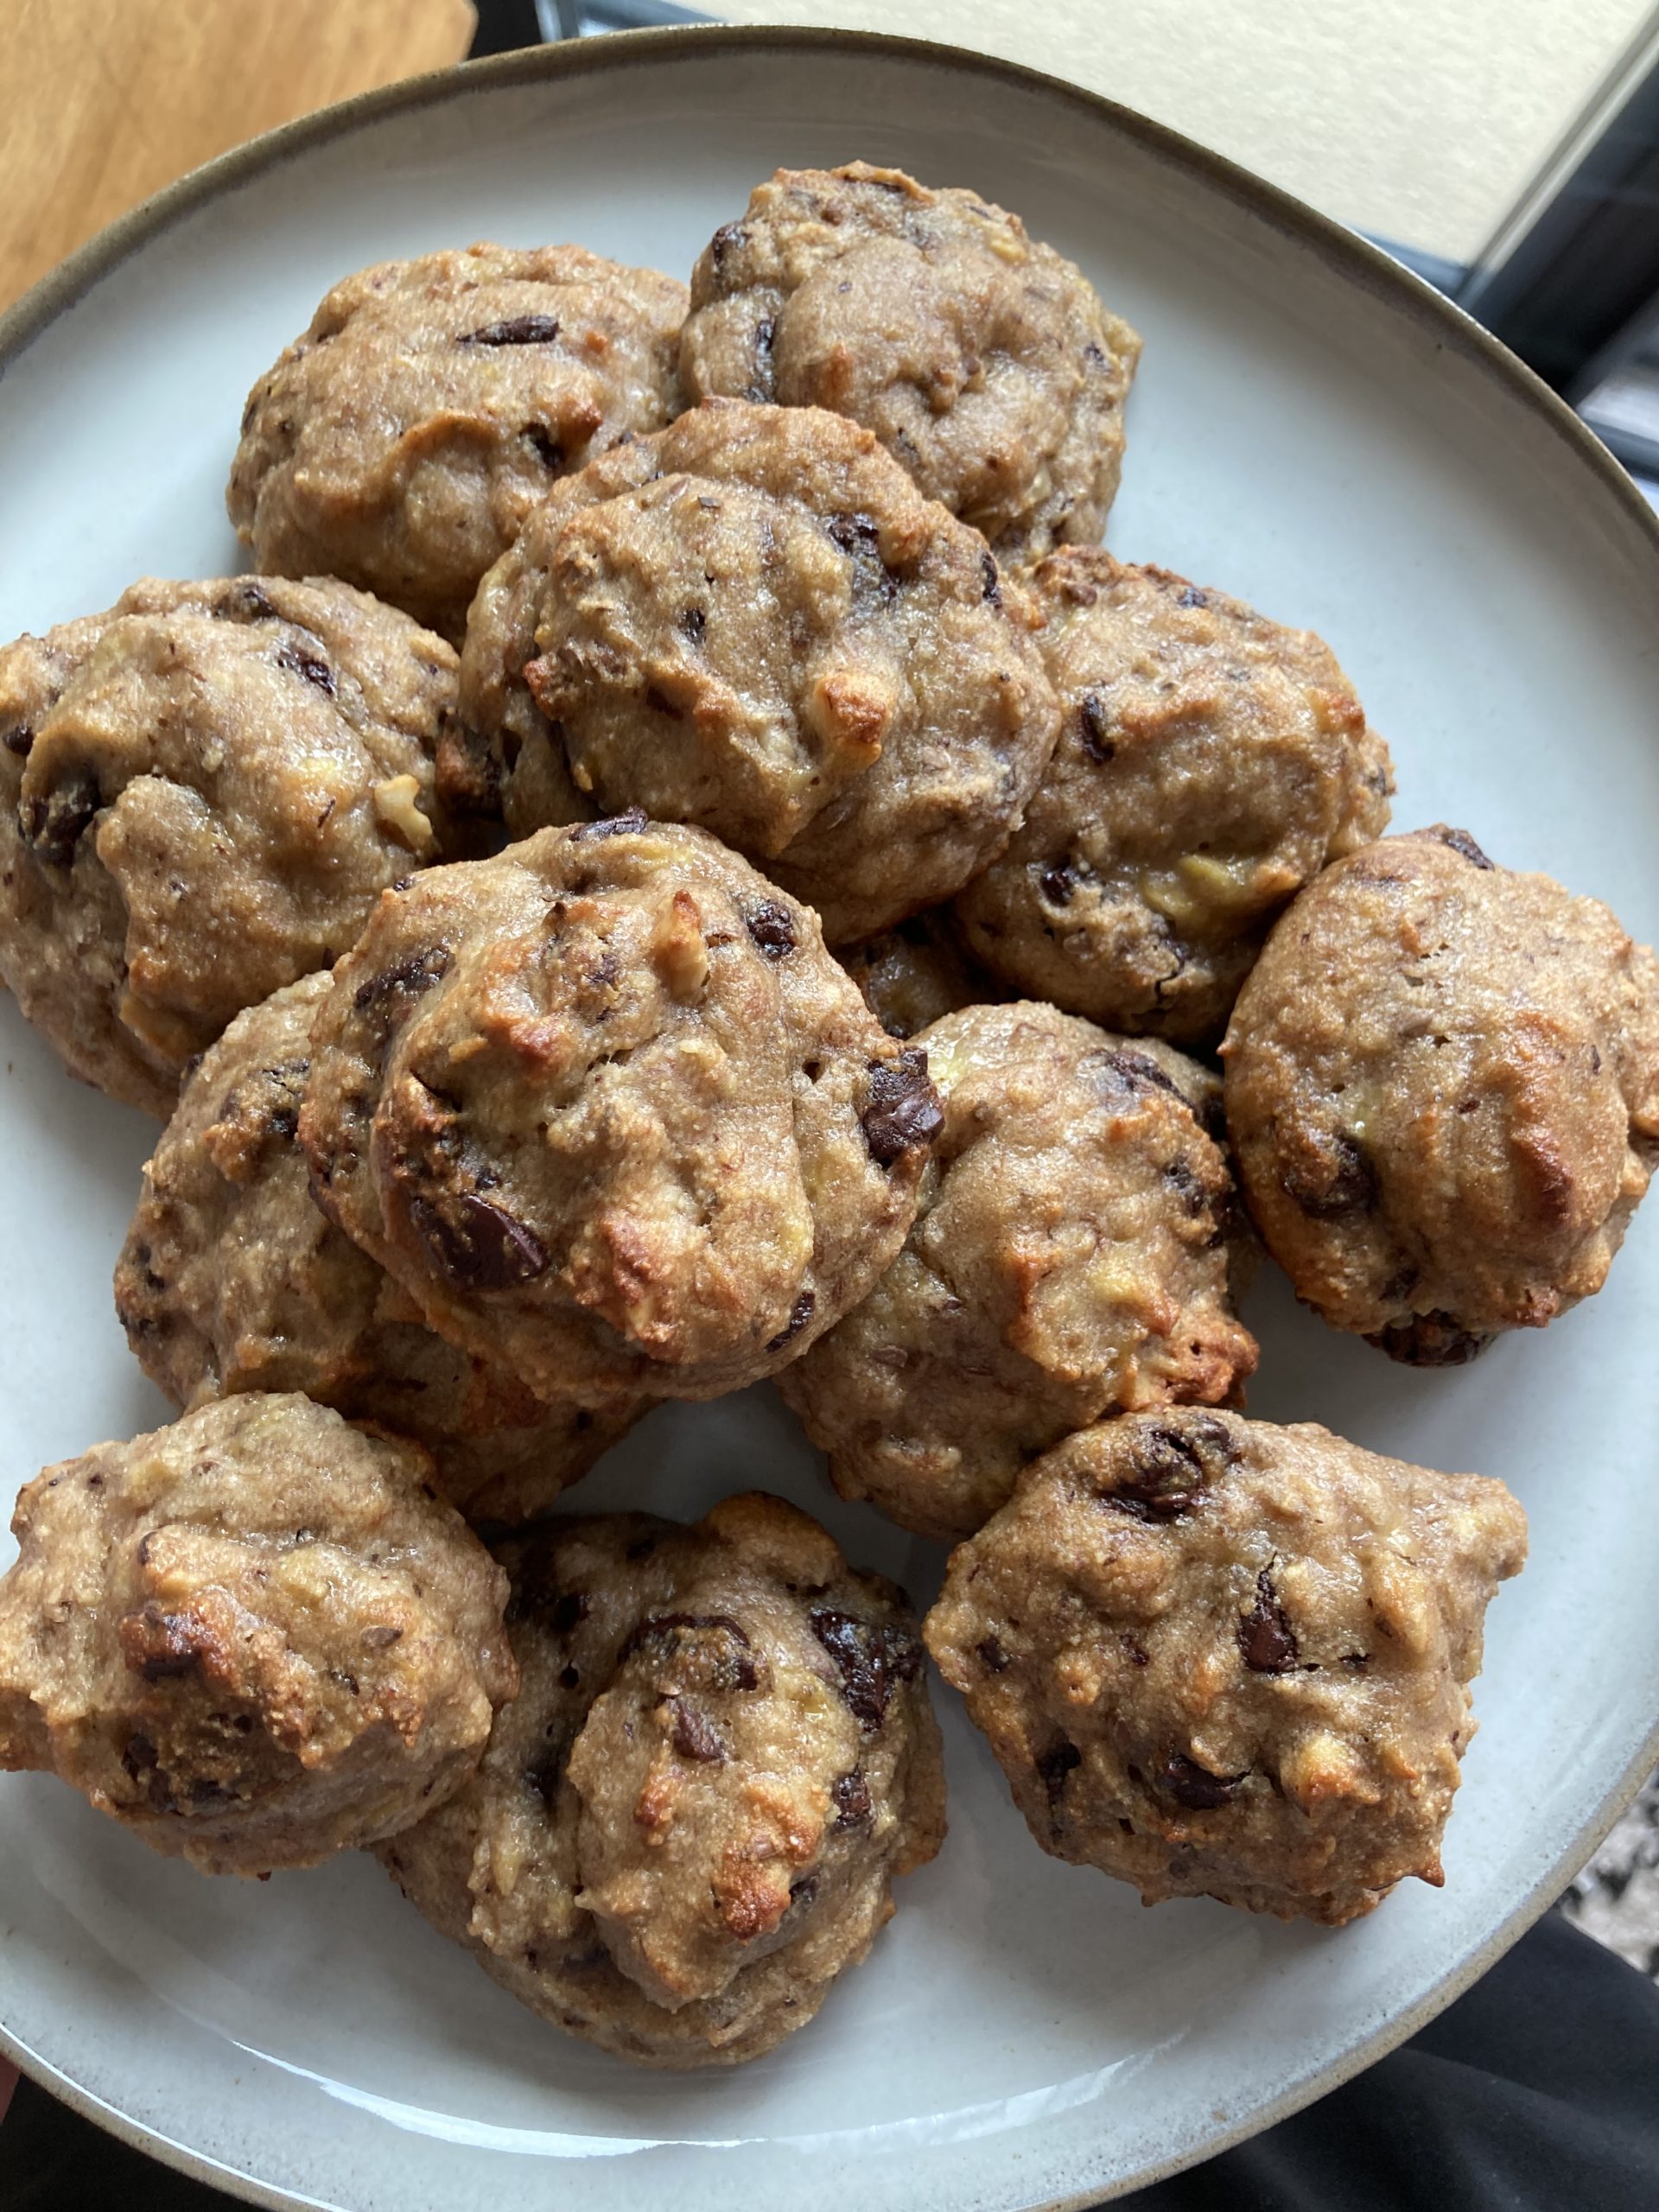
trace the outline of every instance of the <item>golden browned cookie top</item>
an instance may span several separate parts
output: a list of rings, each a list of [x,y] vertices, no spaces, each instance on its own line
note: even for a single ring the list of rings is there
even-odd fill
[[[480,588],[462,662],[466,721],[497,743],[512,831],[628,807],[709,828],[818,909],[830,943],[868,934],[951,893],[1005,842],[1054,742],[1058,714],[1033,636],[1033,612],[976,535],[921,494],[869,434],[830,413],[710,401],[662,433],[613,450],[553,492]]]
[[[1597,900],[1574,897],[1549,878],[1497,868],[1465,831],[1439,828],[1371,844],[1320,876],[1281,918],[1238,1001],[1224,1047],[1227,1111],[1247,1198],[1264,1239],[1302,1297],[1337,1326],[1371,1337],[1395,1357],[1425,1364],[1467,1359],[1493,1332],[1541,1325],[1599,1287],[1649,1179],[1659,1135],[1659,965]]]
[[[512,1633],[524,1688],[499,1719],[476,1777],[461,1795],[379,1854],[413,1903],[525,2004],[576,2034],[640,2063],[683,2067],[750,2059],[813,2018],[837,1974],[861,1959],[892,1911],[891,1879],[933,1857],[944,1833],[944,1770],[913,1621],[893,1586],[849,1570],[834,1542],[811,1519],[770,1497],[732,1497],[692,1529],[636,1514],[556,1522],[501,1553],[513,1577]]]
[[[1117,486],[1124,442],[1122,411],[1141,346],[1136,333],[1106,309],[1075,265],[1027,236],[1019,219],[964,189],[929,189],[900,171],[855,163],[835,170],[781,170],[754,191],[744,215],[717,231],[696,267],[679,361],[687,392],[830,409],[871,429],[927,493],[980,529],[1010,562],[1033,557],[1058,543],[1096,540]]]
[[[1230,1276],[1236,1260],[1232,1183],[1224,1155],[1204,1123],[1218,1111],[1218,1084],[1204,1069],[1160,1043],[1130,1043],[1042,1004],[968,1007],[919,1033],[945,1112],[916,1220],[899,1255],[864,1302],[779,1378],[785,1395],[830,1460],[832,1479],[844,1496],[867,1498],[907,1529],[950,1541],[969,1533],[1007,1500],[1021,1466],[1072,1431],[1112,1410],[1185,1400],[1216,1403],[1234,1393],[1255,1366],[1256,1344],[1235,1315]]]
[[[929,1648],[995,1749],[1033,1835],[1049,1852],[1134,1882],[1147,1901],[1205,1893],[1251,1910],[1338,1923],[1368,1911],[1408,1874],[1438,1885],[1440,1842],[1473,1723],[1466,1684],[1480,1669],[1484,1613],[1498,1582],[1519,1572],[1527,1553],[1524,1514],[1498,1481],[1431,1471],[1363,1452],[1312,1424],[1281,1427],[1190,1407],[1132,1414],[1076,1434],[1027,1471],[1011,1503],[953,1555],[944,1591],[925,1625]]]
[[[246,1390],[295,1390],[422,1443],[432,1452],[440,1491],[472,1519],[506,1522],[536,1517],[628,1427],[640,1408],[625,1399],[601,1411],[543,1402],[503,1368],[460,1350],[423,1325],[418,1306],[315,1205],[296,1131],[315,1014],[333,988],[327,971],[306,978],[237,1016],[188,1081],[150,1160],[115,1276],[116,1306],[133,1352],[151,1378],[181,1407]]]
[[[1109,1026],[1184,1042],[1214,1041],[1274,915],[1325,866],[1384,829],[1393,782],[1388,752],[1327,647],[1313,632],[1283,628],[1236,601],[1159,569],[1131,566],[1097,549],[1066,548],[1039,566],[1030,582],[1047,620],[1041,645],[1062,709],[1061,738],[1012,842],[963,893],[955,909],[972,950],[1007,984]]]
[[[334,574],[373,591],[459,642],[474,588],[550,485],[623,436],[660,427],[679,406],[675,358],[686,288],[656,271],[620,266],[573,245],[520,249],[483,244],[363,269],[331,289],[305,331],[251,391],[226,495],[231,518],[260,566],[282,575]]]
[[[248,577],[190,583],[140,581],[111,608],[0,649],[0,974],[74,1074],[165,1119],[184,1066],[239,1009],[338,957],[357,935],[378,893],[436,855],[434,753],[455,706],[456,659],[449,646],[398,613],[340,583]]]
[[[433,1326],[554,1400],[647,1394],[709,1397],[775,1370],[861,1297],[904,1238],[938,1110],[921,1057],[886,1036],[823,947],[816,918],[704,833],[627,816],[534,836],[489,861],[429,871],[384,899],[317,1020],[301,1127],[321,1203],[417,1300]]]
[[[429,1464],[420,1449],[363,1433],[300,1395],[246,1395],[201,1408],[165,1428],[48,1468],[21,1494],[13,1521],[21,1555],[0,1584],[0,1767],[53,1770],[143,1840],[207,1872],[252,1875],[308,1864],[394,1833],[447,1797],[474,1769],[499,1707],[518,1681],[502,1622],[506,1578],[429,1484]]]

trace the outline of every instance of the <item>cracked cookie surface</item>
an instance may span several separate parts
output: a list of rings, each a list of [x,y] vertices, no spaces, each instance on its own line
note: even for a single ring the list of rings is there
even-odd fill
[[[340,583],[245,577],[204,582],[139,582],[111,608],[0,649],[0,974],[74,1075],[165,1120],[184,1067],[239,1010],[346,950],[381,890],[435,857],[435,753],[454,714],[457,660],[448,645],[400,613]]]
[[[470,1774],[517,1676],[503,1623],[506,1577],[454,1511],[432,1493],[423,1452],[351,1427],[336,1414],[299,1396],[247,1395],[204,1408],[131,1443],[105,1444],[44,1471],[22,1492],[13,1520],[21,1554],[0,1584],[0,1767],[53,1771],[150,1846],[208,1872],[254,1875],[303,1866],[395,1833],[444,1799]]]
[[[501,1550],[513,1580],[511,1630],[524,1688],[500,1717],[475,1778],[445,1807],[378,1854],[412,1903],[524,2003],[561,2026],[639,2063],[682,2068],[757,2056],[814,2017],[837,1974],[862,1959],[893,1910],[892,1879],[934,1857],[944,1833],[944,1770],[914,1622],[893,1585],[853,1571],[817,1523],[775,1497],[732,1497],[690,1529],[639,1514],[556,1521]]]
[[[687,296],[683,284],[652,270],[624,267],[572,245],[518,249],[485,244],[365,268],[342,281],[324,298],[308,327],[252,389],[226,496],[231,518],[260,566],[278,574],[338,575],[372,591],[459,642],[476,582],[552,485],[622,437],[658,429],[680,405],[675,354]]]
[[[1365,1452],[1312,1424],[1281,1428],[1218,1412],[1172,1408],[1110,1421],[1070,1439],[1027,1472],[1010,1503],[952,1556],[944,1592],[925,1624],[929,1649],[991,1744],[1034,1837],[1051,1853],[1135,1883],[1146,1902],[1201,1894],[1249,1910],[1338,1924],[1371,1910],[1402,1878],[1440,1883],[1440,1843],[1474,1724],[1467,1684],[1480,1669],[1484,1614],[1498,1583],[1521,1571],[1526,1551],[1525,1515],[1503,1484],[1479,1476],[1438,1473]]]
[[[1281,919],[1236,1008],[1224,1047],[1227,1111],[1246,1197],[1266,1243],[1301,1298],[1336,1326],[1367,1336],[1395,1357],[1422,1365],[1460,1363],[1503,1330],[1539,1326],[1600,1287],[1659,1154],[1659,964],[1599,901],[1574,896],[1548,877],[1497,868],[1465,831],[1441,827],[1371,844],[1323,874]]]
[[[836,411],[872,429],[926,493],[979,529],[1010,563],[1035,557],[1058,543],[1097,540],[1116,489],[1124,446],[1123,410],[1141,346],[1136,333],[1107,309],[1074,264],[1027,235],[1020,219],[963,188],[929,189],[902,172],[856,162],[835,170],[781,170],[754,191],[744,215],[719,229],[696,265],[679,360],[690,397],[715,394]]]
[[[1159,569],[1129,566],[1099,549],[1067,548],[1039,566],[1028,581],[1047,620],[1040,642],[1062,709],[1061,737],[1009,847],[960,894],[954,912],[972,952],[1007,984],[1116,1028],[1160,1034],[1176,1043],[1213,1042],[1277,912],[1326,864],[1382,832],[1394,781],[1388,753],[1328,648],[1312,632],[1281,627],[1236,601]]]

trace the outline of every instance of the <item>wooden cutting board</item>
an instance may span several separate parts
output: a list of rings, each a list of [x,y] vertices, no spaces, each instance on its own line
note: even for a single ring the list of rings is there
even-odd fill
[[[468,49],[476,22],[470,0],[4,0],[4,58],[0,68],[0,309],[94,232],[187,170],[271,127],[372,86],[461,61]]]

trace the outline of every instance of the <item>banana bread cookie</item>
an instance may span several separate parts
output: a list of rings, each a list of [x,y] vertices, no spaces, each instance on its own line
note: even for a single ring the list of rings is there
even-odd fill
[[[204,1407],[161,1430],[48,1469],[22,1492],[12,1522],[22,1553],[0,1585],[0,1768],[52,1770],[153,1847],[209,1872],[254,1875],[309,1864],[395,1833],[445,1800],[471,1773],[517,1675],[503,1622],[506,1576],[429,1484],[429,1461],[417,1447],[365,1433],[302,1396],[246,1395]]]
[[[1160,569],[1129,566],[1099,549],[1067,548],[1041,564],[1029,581],[1047,620],[1041,643],[1063,713],[1060,741],[1012,842],[963,893],[955,909],[972,952],[1007,984],[1111,1027],[1187,1043],[1213,1042],[1276,914],[1325,865],[1383,831],[1393,782],[1389,755],[1328,648],[1312,632],[1281,628],[1241,603]]]
[[[0,974],[74,1075],[165,1120],[184,1067],[238,1010],[346,950],[380,890],[435,857],[434,755],[455,708],[456,657],[444,641],[342,583],[248,577],[190,584],[141,580],[111,608],[0,649]]]
[[[1237,1257],[1232,1184],[1224,1154],[1204,1124],[1218,1112],[1219,1085],[1204,1069],[1160,1043],[1131,1044],[1043,1004],[969,1007],[919,1033],[945,1112],[915,1224],[899,1256],[864,1302],[779,1379],[843,1497],[867,1498],[907,1529],[950,1541],[970,1533],[1007,1500],[1023,1465],[1105,1412],[1173,1402],[1218,1402],[1232,1396],[1256,1364],[1256,1344],[1235,1315],[1230,1274]]]
[[[1497,1331],[1537,1326],[1600,1287],[1659,1154],[1659,964],[1597,900],[1573,896],[1548,877],[1497,868],[1465,831],[1439,827],[1370,845],[1320,876],[1280,920],[1236,1007],[1224,1049],[1227,1111],[1247,1199],[1264,1240],[1302,1298],[1330,1321],[1415,1364],[1465,1361]]]
[[[323,300],[307,330],[252,389],[226,494],[230,517],[261,568],[283,575],[337,575],[376,593],[459,643],[475,585],[553,483],[624,436],[659,428],[679,410],[676,348],[687,299],[685,286],[653,270],[623,267],[572,245],[520,249],[484,244],[369,267],[343,280]]]
[[[1141,346],[1136,333],[1107,310],[1075,265],[1027,236],[1020,219],[964,189],[929,190],[902,172],[856,162],[835,170],[780,171],[754,191],[744,216],[719,229],[696,265],[679,360],[686,392],[830,409],[872,429],[926,493],[979,529],[1011,563],[1033,557],[1058,543],[1097,540],[1117,486],[1124,443],[1123,410]]]
[[[638,1515],[558,1521],[502,1550],[514,1581],[511,1627],[524,1688],[500,1717],[476,1777],[445,1807],[379,1853],[404,1892],[442,1932],[470,1947],[493,1977],[542,2016],[604,2048],[649,2066],[727,2065],[758,2056],[814,2017],[838,1973],[861,1960],[892,1911],[892,1879],[934,1857],[944,1834],[944,1773],[919,1642],[901,1594],[875,1576],[853,1573],[818,1524],[777,1499],[753,1494],[728,1500],[693,1529]]]
[[[315,1206],[296,1132],[315,1013],[333,988],[330,975],[320,971],[238,1015],[190,1078],[151,1159],[115,1277],[116,1307],[133,1352],[153,1381],[184,1408],[243,1391],[296,1391],[423,1444],[433,1454],[437,1487],[471,1520],[508,1522],[537,1517],[623,1434],[642,1408],[623,1400],[600,1410],[541,1402],[506,1370],[462,1351],[428,1329],[410,1297]]]
[[[1365,1452],[1312,1424],[1281,1428],[1226,1414],[1182,1408],[1126,1416],[1073,1436],[1027,1473],[1011,1503],[953,1555],[943,1595],[925,1624],[929,1648],[991,1744],[1034,1837],[1052,1854],[1134,1882],[1146,1902],[1201,1894],[1251,1910],[1338,1924],[1370,1910],[1406,1876],[1440,1884],[1440,1843],[1473,1724],[1467,1684],[1480,1669],[1484,1614],[1498,1582],[1520,1572],[1526,1554],[1525,1516],[1502,1484],[1479,1476],[1438,1473]]]
[[[904,1240],[939,1111],[922,1056],[887,1036],[823,946],[817,918],[703,832],[627,816],[536,836],[491,860],[428,871],[383,900],[317,1017],[300,1128],[323,1209],[409,1290],[434,1328],[550,1400],[716,1395],[777,1370],[862,1297]]]
[[[925,499],[868,433],[830,413],[711,401],[653,437],[613,450],[552,493],[480,588],[463,657],[464,715],[474,729],[499,737],[513,834],[571,817],[570,786],[591,806],[697,823],[761,864],[790,892],[817,907],[831,944],[868,934],[953,893],[1004,844],[1050,753],[1059,725],[1023,593],[1003,579],[981,537]]]

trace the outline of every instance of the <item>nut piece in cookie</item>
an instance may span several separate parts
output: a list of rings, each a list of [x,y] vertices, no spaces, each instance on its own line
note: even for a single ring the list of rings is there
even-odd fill
[[[976,969],[963,954],[950,926],[946,910],[932,909],[911,917],[893,929],[837,950],[836,958],[856,983],[867,1004],[889,1034],[908,1039],[943,1016],[972,1004],[992,1001],[1005,995],[999,986]]]
[[[830,944],[868,935],[953,893],[1004,845],[1053,747],[1059,717],[1033,633],[1035,611],[975,533],[925,497],[866,430],[824,411],[709,401],[653,437],[612,451],[554,490],[479,589],[462,660],[467,722],[496,744],[512,833],[631,807],[711,830],[819,912]]]
[[[627,2059],[664,2068],[736,2063],[758,2056],[813,2018],[837,1974],[861,1960],[892,1911],[891,1880],[933,1858],[944,1834],[944,1769],[914,1623],[893,1585],[851,1570],[818,1524],[779,1500],[756,1494],[730,1499],[691,1529],[639,1515],[555,1521],[500,1551],[514,1581],[510,1626],[524,1687],[500,1716],[476,1777],[448,1804],[378,1854],[410,1898],[442,1932],[471,1947],[490,1975],[544,2018]]]
[[[261,567],[280,575],[336,575],[372,591],[459,642],[474,588],[550,486],[621,438],[658,428],[678,410],[676,348],[687,296],[683,284],[652,270],[623,267],[572,245],[523,250],[485,244],[370,267],[342,281],[324,299],[307,330],[252,389],[226,494],[230,517]]]
[[[408,1294],[316,1207],[296,1132],[315,1017],[333,984],[321,971],[238,1015],[188,1080],[151,1160],[115,1276],[116,1307],[135,1357],[174,1402],[188,1408],[240,1391],[296,1391],[424,1445],[434,1457],[437,1487],[467,1518],[503,1522],[535,1518],[626,1432],[642,1408],[625,1399],[593,1409],[540,1401],[505,1370],[456,1348],[426,1327]]]
[[[1282,628],[1237,601],[1159,569],[1128,566],[1100,549],[1067,548],[1039,566],[1029,582],[1048,620],[1040,642],[1063,714],[1060,741],[1010,846],[961,893],[955,910],[971,950],[1008,985],[1114,1027],[1192,1044],[1215,1040],[1274,918],[1326,863],[1382,833],[1394,782],[1388,753],[1327,647],[1312,632]]]
[[[139,582],[110,610],[0,648],[0,971],[28,1016],[76,1076],[165,1120],[184,1067],[240,1008],[336,958],[359,932],[378,893],[436,856],[434,753],[454,713],[457,660],[443,640],[344,584],[245,577],[209,582]]]
[[[1075,264],[1027,236],[1020,219],[964,189],[931,190],[899,171],[854,163],[833,171],[780,171],[753,192],[745,214],[719,229],[696,265],[679,361],[690,397],[715,394],[835,411],[870,429],[925,492],[979,529],[1011,563],[1033,558],[1059,543],[1097,540],[1117,486],[1124,444],[1123,409],[1141,346],[1136,333],[1106,309]]]
[[[1440,1843],[1473,1724],[1467,1684],[1480,1669],[1484,1614],[1498,1583],[1521,1571],[1527,1548],[1523,1511],[1498,1481],[1433,1471],[1364,1452],[1313,1424],[1280,1427],[1217,1412],[1173,1408],[1126,1416],[1073,1436],[1027,1473],[1010,1503],[952,1556],[944,1591],[925,1625],[929,1648],[990,1743],[1035,1839],[1052,1854],[1134,1882],[1146,1902],[1201,1894],[1251,1910],[1338,1924],[1370,1910],[1406,1876],[1440,1884]]]
[[[1497,868],[1465,831],[1439,827],[1370,845],[1319,877],[1279,922],[1236,1006],[1224,1046],[1226,1109],[1245,1195],[1264,1240],[1300,1297],[1335,1326],[1364,1335],[1400,1360],[1435,1365],[1468,1360],[1496,1332],[1540,1325],[1599,1288],[1649,1177],[1659,1141],[1659,964],[1597,900],[1573,896],[1548,877]]]
[[[703,832],[631,816],[541,834],[486,861],[429,871],[384,899],[317,1017],[300,1127],[320,1204],[404,1286],[437,1331],[555,1402],[643,1395],[711,1397],[774,1371],[863,1297],[904,1240],[939,1109],[920,1053],[887,1037],[823,945],[817,918]]]
[[[21,1493],[12,1522],[21,1555],[0,1583],[0,1768],[52,1770],[153,1847],[208,1872],[254,1875],[307,1865],[396,1833],[446,1799],[471,1773],[517,1675],[503,1624],[506,1578],[454,1511],[433,1494],[423,1452],[357,1429],[301,1396],[248,1395],[206,1407],[129,1444],[105,1444],[43,1472]]]
[[[1128,1042],[1043,1004],[969,1007],[919,1034],[945,1113],[915,1223],[900,1253],[868,1299],[779,1379],[844,1497],[867,1498],[907,1529],[950,1541],[969,1534],[1007,1499],[1021,1466],[1103,1413],[1175,1402],[1220,1402],[1234,1395],[1256,1363],[1256,1344],[1235,1314],[1231,1277],[1241,1260],[1228,1161],[1205,1124],[1218,1109],[1218,1084],[1204,1069],[1160,1043]]]

